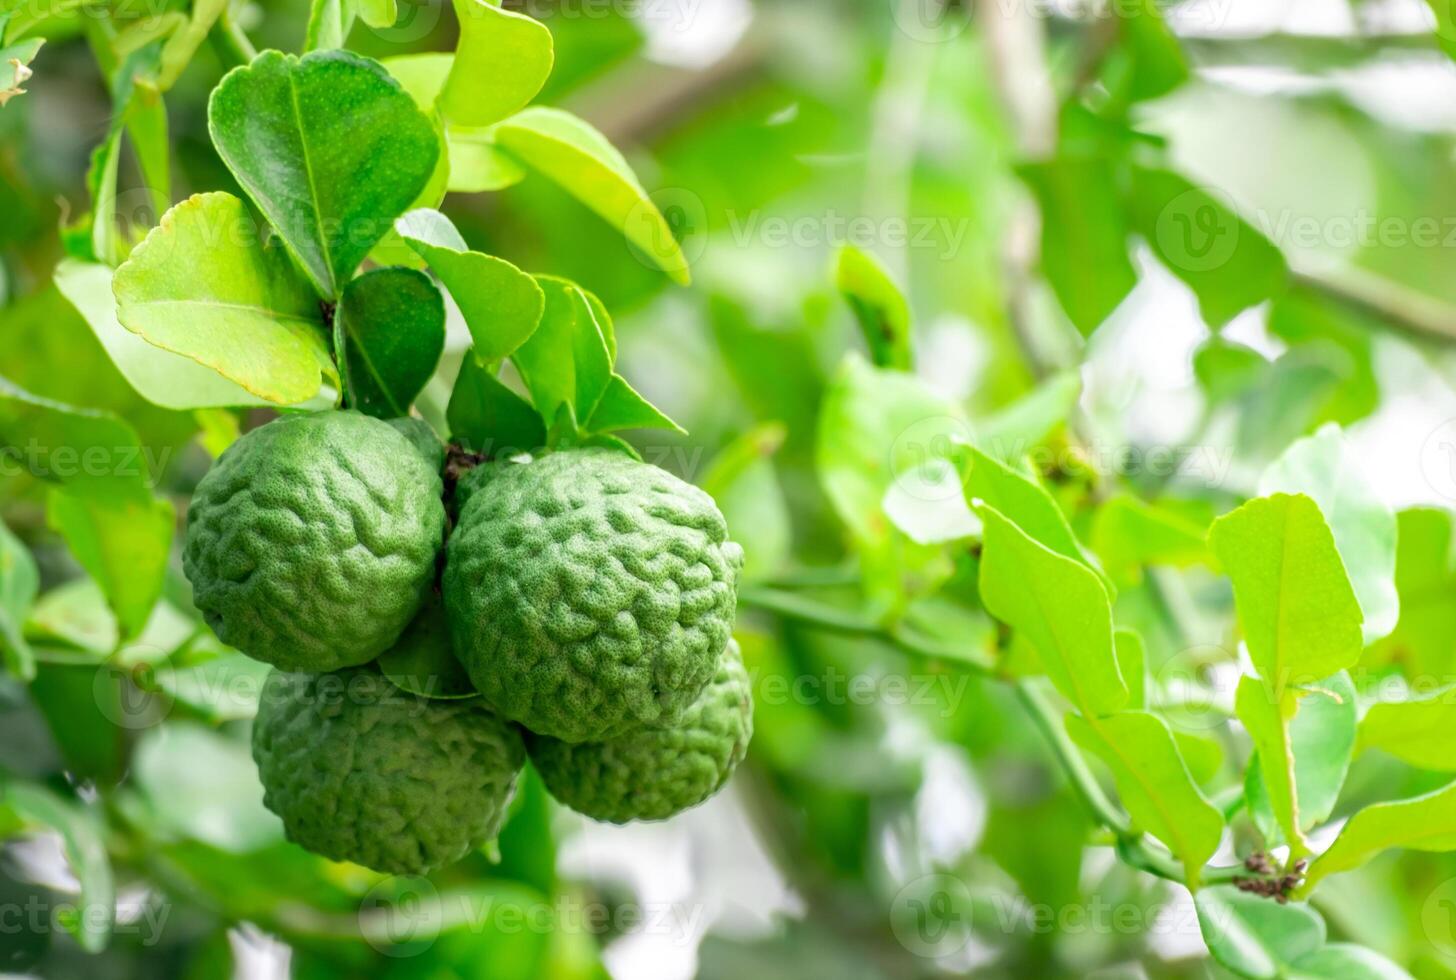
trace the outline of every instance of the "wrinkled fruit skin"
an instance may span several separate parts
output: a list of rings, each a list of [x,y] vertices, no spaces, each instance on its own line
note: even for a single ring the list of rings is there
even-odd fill
[[[497,835],[525,757],[518,732],[474,699],[463,701],[428,700],[401,691],[371,666],[327,674],[297,674],[273,670],[266,681],[253,733],[253,753],[265,791],[265,805],[282,818],[288,839],[331,860],[349,861],[391,874],[420,874],[455,861]]]
[[[734,642],[723,655],[716,676],[679,720],[607,741],[573,744],[528,734],[528,752],[550,793],[565,805],[593,819],[621,823],[636,820],[663,820],[704,801],[720,790],[745,754],[752,735],[751,685]]]
[[[285,416],[249,432],[225,452],[198,485],[188,513],[184,569],[194,588],[194,603],[221,640],[255,658],[286,670],[325,671],[367,662],[388,648],[414,616],[431,588],[445,525],[441,479],[405,436],[384,422],[349,411]]]
[[[661,469],[609,450],[570,450],[502,468],[470,497],[448,544],[443,589],[454,647],[477,689],[497,712],[535,732],[573,742],[597,740],[680,716],[712,677],[731,633],[742,548],[727,539],[726,522],[709,496]]]
[[[437,474],[444,466],[446,456],[446,448],[429,424],[420,419],[411,417],[402,417],[387,420],[387,424],[410,442]]]

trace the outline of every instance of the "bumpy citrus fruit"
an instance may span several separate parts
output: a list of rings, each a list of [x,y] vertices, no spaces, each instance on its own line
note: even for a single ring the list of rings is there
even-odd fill
[[[349,411],[285,416],[248,433],[227,450],[197,486],[188,514],[184,569],[194,588],[194,603],[223,641],[254,657],[284,669],[321,671],[367,662],[389,647],[420,607],[433,583],[445,521],[440,478],[408,440],[387,423]]]
[[[728,539],[724,518],[707,494],[660,469],[609,450],[571,450],[501,467],[470,496],[448,545],[443,590],[455,649],[477,688],[495,710],[535,732],[575,742],[600,739],[682,714],[713,675],[731,632],[742,549]]]
[[[407,439],[433,468],[438,473],[443,466],[446,458],[446,448],[429,424],[420,419],[411,417],[402,417],[388,420],[387,424],[393,428]]]
[[[454,861],[497,835],[525,755],[518,732],[476,700],[454,701],[424,699],[398,689],[371,665],[322,675],[272,671],[264,687],[253,734],[253,753],[265,791],[265,804],[282,818],[289,839],[327,858],[355,862],[385,873],[420,874]]]
[[[744,756],[752,734],[752,705],[749,679],[743,667],[736,643],[731,643],[722,658],[716,675],[681,719],[610,740],[575,744],[540,736],[527,736],[528,753],[550,792],[562,803],[591,818],[617,823],[665,819],[702,802],[720,790]]]

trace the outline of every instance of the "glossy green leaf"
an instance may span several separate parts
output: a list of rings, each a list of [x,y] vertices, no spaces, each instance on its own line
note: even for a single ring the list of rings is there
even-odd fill
[[[1266,789],[1268,804],[1278,827],[1282,829],[1284,838],[1304,854],[1309,850],[1298,808],[1295,760],[1290,728],[1299,703],[1292,687],[1275,693],[1257,678],[1246,675],[1240,678],[1235,699],[1236,715],[1247,731],[1257,754],[1262,785]]]
[[[1142,581],[1144,565],[1167,565],[1178,567],[1210,562],[1207,544],[1207,533],[1212,514],[1205,506],[1150,503],[1128,493],[1112,496],[1100,506],[1094,519],[1090,539],[1092,548],[1116,583],[1132,585]]]
[[[1135,6],[1124,7],[1119,22],[1122,34],[1121,42],[1107,53],[1103,73],[1103,82],[1119,102],[1139,102],[1160,98],[1183,84],[1191,73],[1178,38],[1166,23],[1156,0],[1144,0]]]
[[[665,429],[686,435],[686,430],[649,402],[622,377],[614,372],[609,379],[607,386],[584,427],[584,431],[594,433],[640,428]]]
[[[502,383],[478,358],[467,356],[463,362],[449,401],[446,414],[452,438],[469,450],[487,453],[497,457],[540,450],[546,443],[546,428],[533,406]]]
[[[1101,759],[1113,773],[1119,795],[1135,826],[1160,839],[1183,863],[1187,880],[1194,885],[1204,864],[1218,848],[1224,825],[1222,814],[1202,795],[1182,759],[1172,733],[1162,718],[1143,711],[1125,711],[1093,721],[1079,715],[1066,716],[1066,729],[1079,746]]]
[[[1147,660],[1146,647],[1141,635],[1133,629],[1121,627],[1114,630],[1114,646],[1120,673],[1129,693],[1127,708],[1133,711],[1141,711],[1147,707]]]
[[[84,318],[114,364],[135,390],[150,402],[167,408],[186,409],[240,405],[261,405],[267,403],[198,361],[153,345],[121,325],[117,318],[117,302],[113,293],[113,270],[101,264],[65,259],[57,268],[53,278],[57,288]]]
[[[546,298],[538,327],[512,355],[512,359],[531,393],[533,402],[541,418],[554,420],[564,406],[578,424],[591,416],[609,385],[612,374],[611,357],[602,326],[584,292],[573,283],[552,277],[536,277]]]
[[[1286,977],[1290,964],[1323,948],[1326,935],[1325,923],[1316,912],[1305,904],[1281,904],[1264,897],[1239,891],[1230,885],[1201,889],[1193,896],[1203,938],[1214,959],[1239,976],[1261,980]]]
[[[1271,298],[1285,286],[1287,270],[1283,255],[1263,234],[1239,217],[1225,201],[1170,170],[1134,167],[1131,215],[1136,228],[1165,266],[1195,292],[1204,319],[1211,327],[1219,328],[1245,309]]]
[[[80,805],[64,798],[45,787],[12,779],[0,780],[0,806],[14,813],[23,823],[52,829],[60,835],[68,867],[79,884],[78,904],[82,914],[59,918],[59,923],[74,935],[83,950],[89,953],[99,953],[108,945],[115,922],[116,888],[102,828],[94,816]]]
[[[1394,512],[1380,498],[1362,473],[1367,464],[1348,449],[1337,424],[1329,423],[1313,435],[1292,444],[1264,474],[1259,485],[1260,494],[1303,493],[1315,501],[1328,524],[1363,615],[1362,636],[1366,645],[1392,631],[1399,617],[1399,599],[1395,582],[1397,524]]]
[[[1345,825],[1333,844],[1310,864],[1304,891],[1309,891],[1324,877],[1359,867],[1383,851],[1393,847],[1426,852],[1442,852],[1456,850],[1456,784],[1451,784],[1433,792],[1414,798],[1372,805],[1355,813]]]
[[[336,337],[343,341],[342,365],[351,407],[380,418],[403,417],[436,369],[445,343],[445,314],[443,297],[427,276],[414,270],[393,267],[373,270],[349,282],[335,312]]]
[[[963,475],[964,496],[969,502],[983,501],[1003,514],[1036,541],[1057,553],[1085,564],[1087,560],[1064,515],[1048,492],[1032,478],[987,455],[973,445],[964,450],[968,466]]]
[[[1065,156],[1022,166],[1018,171],[1037,199],[1041,213],[1041,267],[1067,315],[1082,334],[1090,335],[1116,308],[1136,284],[1137,277],[1130,259],[1126,219],[1117,195],[1116,178],[1108,161],[1087,156]]]
[[[1333,811],[1344,783],[1355,747],[1358,711],[1356,690],[1348,674],[1342,671],[1305,689],[1294,692],[1296,711],[1288,726],[1288,744],[1294,760],[1293,775],[1300,829],[1305,832],[1324,822]],[[1275,840],[1282,826],[1276,818],[1262,776],[1264,764],[1262,755],[1250,768],[1246,781],[1247,803],[1256,824],[1268,840]]]
[[[690,281],[688,263],[667,222],[647,194],[622,155],[598,131],[579,118],[558,109],[535,107],[524,110],[499,124],[495,133],[499,144],[531,169],[542,173],[622,232],[626,238],[674,280],[684,285]]]
[[[904,294],[891,278],[888,271],[874,256],[852,245],[844,245],[838,251],[835,275],[836,286],[854,312],[874,364],[879,367],[908,370],[913,368],[910,308]]]
[[[439,96],[439,106],[449,124],[467,127],[487,127],[524,108],[538,93],[550,75],[554,59],[552,36],[545,26],[525,14],[503,9],[499,4],[480,0],[453,0],[461,29],[453,62]]]
[[[876,368],[857,353],[845,357],[825,394],[817,425],[816,468],[821,486],[839,516],[861,542],[881,541],[892,531],[881,504],[898,475],[935,458],[950,458],[966,430],[959,408],[908,373]]]
[[[180,354],[212,369],[260,399],[282,404],[300,403],[315,396],[332,364],[315,296],[280,248],[261,245],[256,228],[240,200],[223,192],[192,196],[169,211],[114,275],[113,285],[119,323],[155,346]]]
[[[1456,771],[1456,688],[1447,687],[1424,696],[1398,701],[1381,701],[1370,706],[1359,726],[1359,742],[1362,749],[1380,749],[1414,766],[1435,771]]]
[[[434,128],[409,95],[375,62],[341,50],[313,52],[300,59],[271,50],[228,74],[213,92],[209,104],[209,128],[218,153],[279,234],[324,298],[336,298],[357,267],[397,218],[416,200],[434,172],[440,148]]]
[[[1129,693],[1120,671],[1114,645],[1110,601],[1102,581],[1084,565],[1044,546],[988,503],[977,506],[984,532],[979,584],[982,602],[990,613],[1030,639],[1055,687],[1088,718],[1111,714],[1126,706]]]
[[[1280,494],[1255,499],[1214,522],[1209,539],[1211,548],[1233,583],[1240,624],[1253,664],[1278,702],[1287,685],[1311,683],[1353,665],[1361,653],[1361,612],[1329,528],[1314,501],[1305,495]]]
[[[470,250],[449,219],[435,210],[419,209],[402,216],[395,226],[408,245],[425,260],[450,293],[470,329],[476,356],[494,362],[513,353],[538,328],[545,303],[545,295],[535,279],[505,260]]]
[[[123,642],[141,633],[162,590],[176,516],[171,503],[165,499],[133,500],[76,494],[55,488],[50,494],[47,515],[50,526],[62,535],[75,558],[100,586],[119,625]]]
[[[24,545],[7,526],[0,522],[0,660],[11,675],[27,681],[33,678],[35,673],[34,653],[24,635],[23,628],[39,590],[39,574],[34,559]]]

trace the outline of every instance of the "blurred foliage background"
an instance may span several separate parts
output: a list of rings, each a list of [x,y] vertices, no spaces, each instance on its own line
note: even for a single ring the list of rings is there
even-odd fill
[[[693,260],[694,286],[681,290],[624,245],[618,233],[555,185],[535,176],[499,194],[451,194],[444,206],[474,248],[577,281],[603,299],[617,321],[623,373],[692,434],[633,439],[645,458],[715,490],[750,557],[749,590],[815,589],[816,602],[984,652],[999,639],[971,601],[975,553],[946,547],[920,563],[897,531],[886,553],[864,546],[825,491],[821,414],[843,357],[865,344],[833,277],[836,249],[847,242],[877,255],[909,297],[920,378],[974,427],[1020,438],[1081,533],[1091,537],[1092,502],[1126,488],[1219,510],[1253,491],[1260,471],[1294,439],[1336,420],[1380,493],[1402,512],[1401,627],[1368,653],[1371,683],[1412,673],[1451,679],[1456,645],[1456,573],[1449,540],[1456,481],[1440,426],[1456,414],[1456,279],[1450,273],[1456,214],[1456,32],[1420,1],[1200,0],[1099,15],[1091,4],[986,0],[531,0],[522,7],[553,31],[558,65],[543,98],[588,118],[624,150]],[[529,778],[498,846],[422,883],[387,880],[288,846],[262,803],[246,740],[262,668],[224,649],[193,616],[176,552],[144,631],[123,643],[114,614],[48,522],[44,482],[12,464],[0,474],[0,515],[38,563],[41,595],[21,627],[38,661],[34,681],[0,680],[0,758],[8,788],[0,825],[17,832],[0,852],[0,902],[40,917],[0,921],[0,968],[43,976],[600,977],[1212,976],[1208,960],[1184,891],[1115,861],[1010,690],[868,636],[746,602],[739,633],[757,683],[757,739],[729,794],[670,824],[610,830],[570,818]],[[68,225],[88,208],[87,165],[110,124],[110,94],[88,48],[100,6],[40,4],[46,41],[25,87],[0,113],[0,376],[42,397],[117,414],[135,428],[158,486],[179,508],[230,433],[266,415],[160,409],[135,394],[51,279]],[[1456,977],[1456,858],[1406,853],[1327,882],[1317,899],[1334,935],[1370,945],[1425,977]],[[1155,569],[1121,589],[1117,615],[1143,630],[1154,680],[1193,732],[1227,700],[1230,596],[1206,569]],[[175,155],[173,196],[236,187],[207,140],[206,99],[226,63],[206,44],[166,99]],[[452,47],[455,23],[447,4],[404,2],[395,29],[354,28],[349,47],[376,57]],[[1434,787],[1431,777],[1375,753],[1356,762],[1339,809]],[[300,0],[233,4],[257,46],[297,47],[309,12]],[[420,409],[438,421],[465,343],[459,328]],[[115,904],[110,942],[98,952],[72,914]],[[944,900],[937,874],[953,874],[955,913],[931,909],[949,935],[925,934],[925,902]],[[142,232],[156,219],[149,200],[120,193],[118,215]],[[1210,783],[1239,779],[1243,756],[1217,744]],[[469,915],[428,922],[431,894]],[[123,159],[121,188],[141,186],[135,160]],[[0,603],[21,589],[7,560]]]

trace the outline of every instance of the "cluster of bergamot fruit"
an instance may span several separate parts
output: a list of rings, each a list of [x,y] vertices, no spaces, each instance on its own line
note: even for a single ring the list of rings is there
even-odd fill
[[[458,859],[496,836],[527,755],[556,799],[589,817],[617,822],[663,819],[703,801],[721,788],[745,752],[752,731],[749,683],[731,634],[742,554],[710,496],[658,468],[609,449],[568,449],[520,461],[486,461],[444,487],[445,449],[423,423],[336,411],[285,416],[247,433],[223,454],[197,487],[188,515],[184,565],[198,609],[223,641],[272,666],[255,721],[253,747],[268,806],[282,818],[289,838],[319,854],[393,873],[421,873]],[[398,685],[373,661],[432,643],[452,651],[480,696],[457,700],[423,697]]]

